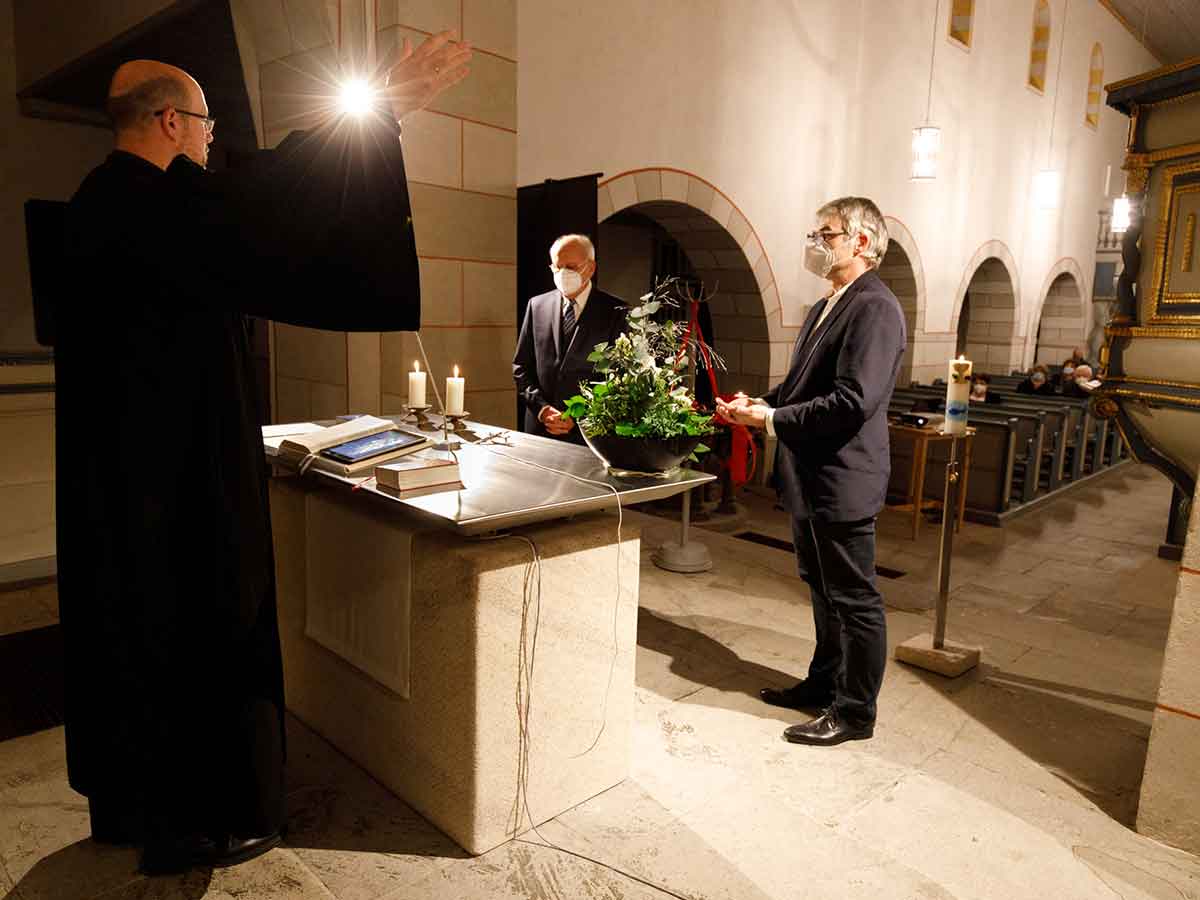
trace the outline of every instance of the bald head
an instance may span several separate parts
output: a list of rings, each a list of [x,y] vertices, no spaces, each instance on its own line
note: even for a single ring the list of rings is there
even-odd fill
[[[152,60],[134,60],[122,64],[113,75],[108,92],[106,107],[120,147],[139,154],[165,167],[175,155],[184,154],[200,165],[205,165],[211,134],[201,120],[209,114],[202,88],[193,77],[179,67]]]

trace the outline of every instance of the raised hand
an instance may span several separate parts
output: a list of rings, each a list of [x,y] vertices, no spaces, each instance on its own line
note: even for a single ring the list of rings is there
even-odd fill
[[[414,50],[409,39],[405,38],[394,53],[394,58],[388,62],[385,94],[397,119],[428,106],[439,94],[463,80],[469,72],[468,64],[472,55],[472,48],[468,42],[454,43],[455,32],[444,31],[430,37]]]

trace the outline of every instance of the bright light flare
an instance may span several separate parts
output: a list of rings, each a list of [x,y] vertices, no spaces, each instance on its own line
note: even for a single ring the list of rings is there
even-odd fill
[[[1128,230],[1131,224],[1131,203],[1128,197],[1122,196],[1114,198],[1110,223],[1110,231],[1115,234],[1122,234]]]
[[[344,84],[340,92],[339,105],[343,112],[355,116],[362,116],[371,109],[374,93],[368,83],[363,79],[354,79]]]
[[[1060,201],[1061,182],[1059,172],[1053,169],[1046,169],[1037,173],[1034,179],[1033,191],[1035,206],[1041,210],[1053,210],[1058,208]]]

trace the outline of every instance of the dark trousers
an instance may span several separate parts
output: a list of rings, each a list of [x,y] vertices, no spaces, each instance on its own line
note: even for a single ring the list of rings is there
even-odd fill
[[[807,676],[816,688],[830,688],[838,714],[845,720],[857,724],[872,724],[876,716],[876,701],[882,681],[887,656],[886,623],[883,599],[876,586],[875,563],[875,518],[849,522],[826,522],[810,519],[793,519],[793,535],[801,577],[810,585],[817,644]]]

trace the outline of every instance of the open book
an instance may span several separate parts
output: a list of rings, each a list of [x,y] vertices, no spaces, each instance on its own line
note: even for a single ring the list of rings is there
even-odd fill
[[[317,468],[347,477],[373,469],[376,465],[421,449],[429,445],[428,438],[421,434],[398,428],[392,421],[371,416],[362,416],[355,419],[313,432],[286,436],[279,444],[279,460],[295,467],[303,472],[311,468]]]

